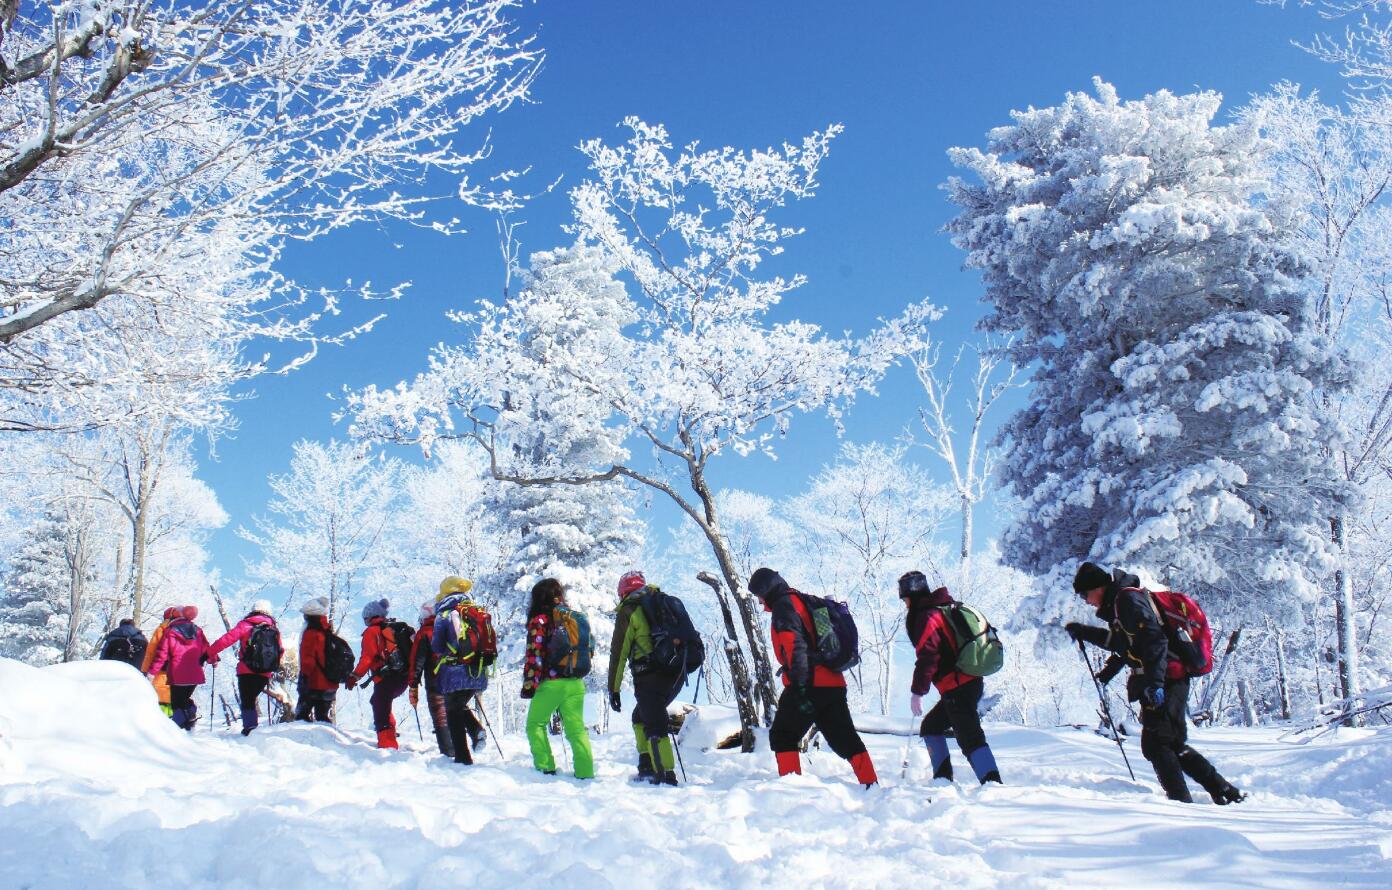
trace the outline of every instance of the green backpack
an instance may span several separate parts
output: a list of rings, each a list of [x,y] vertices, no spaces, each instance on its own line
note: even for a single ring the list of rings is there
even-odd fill
[[[965,603],[954,603],[947,606],[940,606],[957,650],[955,670],[971,676],[984,677],[994,674],[1002,668],[1004,660],[1004,648],[995,629],[981,612]]]

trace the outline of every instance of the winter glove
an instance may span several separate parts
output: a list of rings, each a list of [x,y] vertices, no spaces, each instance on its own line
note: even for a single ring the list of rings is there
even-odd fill
[[[413,687],[409,689],[408,698],[410,705],[414,708],[418,707],[419,697],[419,691],[418,687]]]
[[[622,712],[622,702],[621,693],[617,691],[612,691],[609,696],[609,704],[612,710],[617,713]]]
[[[815,710],[813,705],[805,690],[801,690],[798,694],[795,700],[796,708],[801,714],[809,716],[813,715]]]
[[[1152,686],[1142,690],[1140,698],[1144,707],[1151,709],[1158,709],[1162,707],[1165,701],[1165,692],[1163,687],[1159,686]]]
[[[913,716],[918,717],[922,716],[922,696],[917,694],[912,694],[910,700],[910,709]]]
[[[345,689],[351,690],[355,688],[360,680],[359,676],[355,674],[350,674],[350,675],[345,682]]]
[[[1070,622],[1065,625],[1064,629],[1074,642],[1085,642],[1087,625],[1076,622]]]
[[[535,693],[535,688],[529,687],[524,687],[521,692],[521,698],[529,700],[532,699]]]
[[[1123,664],[1120,660],[1109,660],[1104,666],[1102,670],[1098,672],[1097,677],[1098,682],[1105,686],[1111,682],[1122,668]]]

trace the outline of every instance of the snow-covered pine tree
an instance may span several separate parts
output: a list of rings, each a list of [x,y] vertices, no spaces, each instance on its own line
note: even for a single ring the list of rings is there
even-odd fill
[[[23,544],[11,558],[0,600],[0,657],[15,658],[38,666],[69,660],[76,656],[77,626],[82,620],[82,601],[86,586],[94,580],[92,560],[82,523],[67,516],[61,508],[51,508],[43,513],[23,534]]]
[[[1081,559],[1149,568],[1166,583],[1201,597],[1219,615],[1285,614],[1314,592],[1332,557],[1324,520],[1346,494],[1321,456],[1320,445],[1337,434],[1320,411],[1317,393],[1345,386],[1346,365],[1306,317],[1305,272],[1268,216],[1251,200],[1261,180],[1254,164],[1260,137],[1250,125],[1212,126],[1222,99],[1212,91],[1182,96],[1163,92],[1121,103],[1113,86],[1096,81],[1096,96],[1073,92],[1060,106],[1012,113],[1013,123],[990,131],[988,149],[958,148],[950,156],[979,181],[952,180],[947,189],[960,212],[948,229],[984,279],[987,330],[1014,337],[1014,360],[1035,367],[1031,405],[1006,425],[1009,453],[1001,477],[1022,505],[1002,544],[1007,563],[1035,574],[1055,572],[1058,581]],[[1043,606],[1057,615],[1072,598],[1061,583]]]

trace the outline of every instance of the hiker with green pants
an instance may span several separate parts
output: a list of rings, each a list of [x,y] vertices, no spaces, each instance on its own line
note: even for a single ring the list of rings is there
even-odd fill
[[[553,714],[559,711],[565,735],[573,751],[574,773],[577,779],[594,778],[594,765],[590,742],[584,720],[585,689],[583,678],[589,671],[594,647],[585,615],[567,608],[563,584],[553,578],[545,578],[532,587],[528,616],[526,653],[521,697],[531,701],[526,720],[526,730],[535,768],[544,774],[555,775],[556,768],[548,737],[548,724]]]

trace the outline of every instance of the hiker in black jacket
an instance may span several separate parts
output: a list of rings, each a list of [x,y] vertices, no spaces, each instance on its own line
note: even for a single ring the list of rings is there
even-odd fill
[[[1202,784],[1217,805],[1240,802],[1245,796],[1218,773],[1211,763],[1187,744],[1187,700],[1190,686],[1188,676],[1167,679],[1167,668],[1172,657],[1162,621],[1149,593],[1141,586],[1138,576],[1117,570],[1113,573],[1087,561],[1078,570],[1074,580],[1074,591],[1096,609],[1096,615],[1109,623],[1105,628],[1071,622],[1064,628],[1073,639],[1107,649],[1112,653],[1097,679],[1105,685],[1125,667],[1132,669],[1127,686],[1128,700],[1140,702],[1142,727],[1141,752],[1154,768],[1158,780],[1170,800],[1193,802],[1184,775]]]
[[[117,627],[111,630],[105,637],[99,655],[99,660],[113,660],[125,662],[140,670],[142,666],[147,646],[147,640],[136,624],[133,618],[122,618]]]

